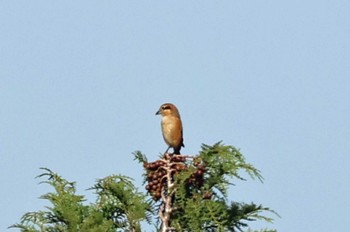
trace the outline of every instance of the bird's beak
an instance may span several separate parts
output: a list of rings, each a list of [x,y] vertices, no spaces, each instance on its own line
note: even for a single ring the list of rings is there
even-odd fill
[[[160,114],[160,110],[158,110],[155,114],[155,115],[159,115]]]

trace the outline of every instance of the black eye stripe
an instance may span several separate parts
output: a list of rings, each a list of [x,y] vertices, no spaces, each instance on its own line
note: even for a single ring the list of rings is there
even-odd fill
[[[170,109],[170,106],[168,105],[164,105],[166,106],[162,106],[162,108],[163,110],[168,109]]]

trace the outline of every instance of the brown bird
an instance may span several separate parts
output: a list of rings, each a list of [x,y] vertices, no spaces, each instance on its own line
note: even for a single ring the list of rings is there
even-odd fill
[[[156,115],[162,115],[161,125],[163,138],[167,145],[169,146],[165,152],[166,154],[171,147],[174,151],[173,154],[180,154],[180,151],[181,147],[184,147],[183,141],[183,137],[182,124],[179,112],[175,105],[174,105],[170,103],[166,103],[162,105],[161,105],[159,109],[156,113]]]

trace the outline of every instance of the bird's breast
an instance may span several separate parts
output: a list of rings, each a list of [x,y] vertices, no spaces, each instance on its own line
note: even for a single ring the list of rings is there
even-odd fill
[[[162,124],[161,122],[162,128],[163,136],[166,143],[171,146],[178,146],[179,141],[181,140],[182,134],[182,125],[180,119],[176,117],[166,116],[165,115],[162,119]]]

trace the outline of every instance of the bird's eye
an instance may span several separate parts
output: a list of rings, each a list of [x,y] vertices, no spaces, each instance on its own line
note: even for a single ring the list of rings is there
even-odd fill
[[[162,108],[163,110],[170,109],[170,106],[168,105],[164,105],[166,106],[162,106]]]

